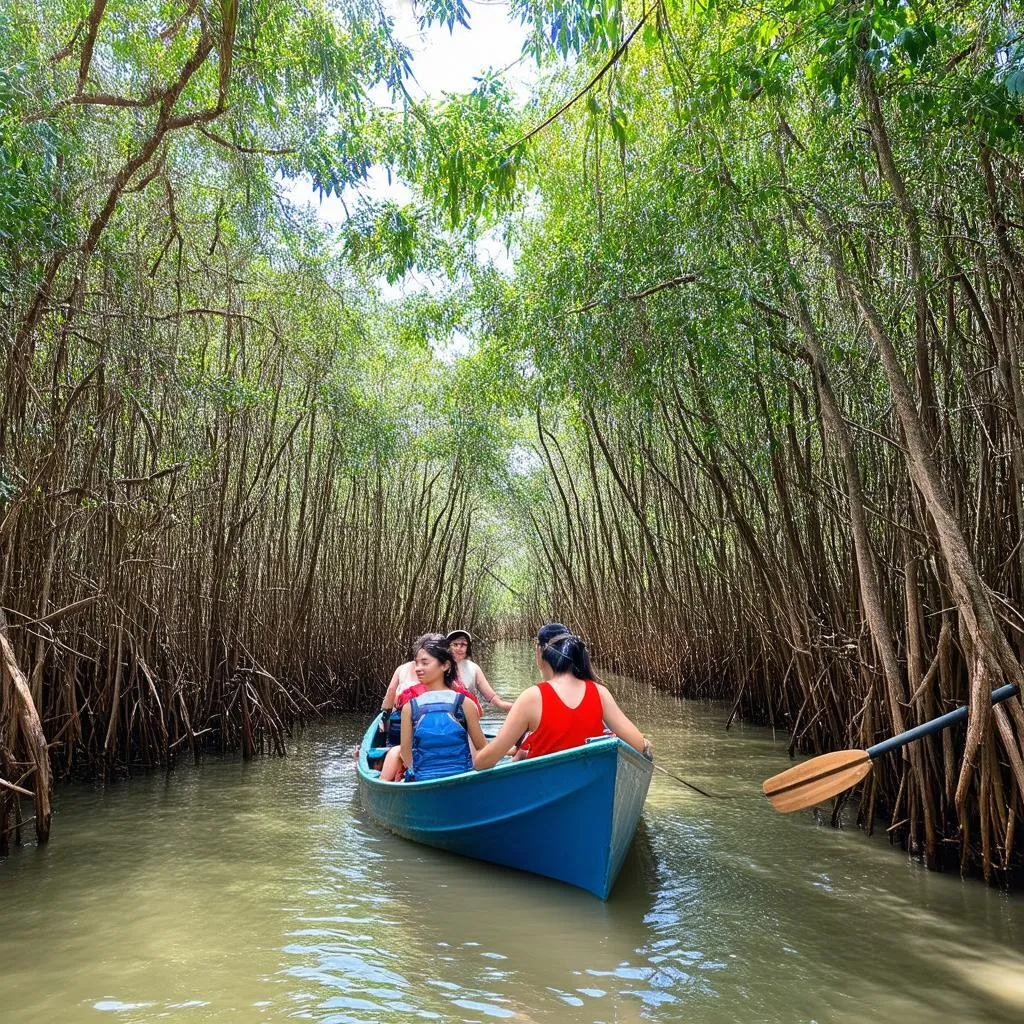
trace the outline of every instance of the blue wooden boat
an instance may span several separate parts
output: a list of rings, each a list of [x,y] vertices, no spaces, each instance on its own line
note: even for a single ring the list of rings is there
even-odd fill
[[[381,825],[406,838],[447,851],[563,881],[607,900],[637,829],[653,770],[653,764],[616,736],[603,737],[563,752],[520,761],[504,760],[493,768],[418,783],[382,782],[375,767],[384,751],[372,749],[379,732],[375,720],[365,733],[358,757],[359,792],[364,809]]]

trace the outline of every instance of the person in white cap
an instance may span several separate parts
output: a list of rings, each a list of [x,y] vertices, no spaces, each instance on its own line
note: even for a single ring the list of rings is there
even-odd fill
[[[472,637],[470,633],[463,629],[455,629],[446,636],[456,662],[460,680],[468,692],[478,696],[481,701],[486,701],[496,708],[507,712],[512,706],[512,702],[505,700],[494,691],[482,669],[468,657],[471,652]]]

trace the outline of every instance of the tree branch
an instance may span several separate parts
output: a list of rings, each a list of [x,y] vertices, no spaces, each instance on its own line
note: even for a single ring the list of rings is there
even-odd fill
[[[81,94],[84,89],[89,73],[95,43],[100,23],[103,17],[108,0],[95,0],[87,20],[88,29],[84,43],[80,61],[76,93]]]
[[[635,302],[666,289],[693,282],[698,279],[698,275],[691,273],[666,280],[635,293],[616,297],[609,300],[595,299],[577,308],[572,309],[566,312],[566,316],[585,312],[602,304],[609,305],[620,302]]]
[[[15,624],[9,627],[26,629],[36,626],[52,626],[67,616],[75,613],[105,597],[104,593],[97,593],[81,599],[38,618]],[[20,615],[24,614],[12,608],[6,608],[5,611]]]
[[[141,193],[162,171],[166,162],[167,152],[167,148],[165,147],[157,159],[156,163],[151,171],[142,178],[137,184],[125,189],[126,194]]]
[[[270,156],[280,156],[293,154],[298,152],[298,148],[267,149],[254,147],[246,147],[230,141],[204,127],[200,126],[198,130],[203,135],[215,143],[228,150],[242,154]]]
[[[33,797],[34,793],[30,790],[24,788],[8,781],[0,777],[0,786],[24,796]]]
[[[199,0],[191,0],[182,15],[161,32],[159,37],[163,43],[169,43],[178,32],[190,19],[198,6]]]
[[[644,25],[653,12],[661,10],[662,5],[660,0],[649,8],[627,36],[606,62],[589,82],[545,120],[518,140],[507,147],[503,152],[507,153],[528,141],[556,119],[590,91],[617,62],[626,51],[631,41]]]
[[[85,25],[85,19],[80,19],[73,33],[71,38],[65,46],[51,55],[50,60],[53,63],[57,63],[67,58],[71,53]]]
[[[23,122],[28,123],[47,119],[68,106],[83,105],[95,105],[125,108],[144,108],[156,105],[165,97],[167,90],[153,91],[143,98],[124,97],[112,94],[98,93],[79,93],[58,101],[45,110],[30,112],[24,115]]]

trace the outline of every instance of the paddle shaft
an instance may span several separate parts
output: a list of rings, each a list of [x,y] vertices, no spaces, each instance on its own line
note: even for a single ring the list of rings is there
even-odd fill
[[[969,708],[965,705],[951,712],[917,726],[868,748],[865,752],[871,760],[911,742],[940,731],[968,717]],[[991,704],[995,705],[1018,694],[1020,689],[1015,684],[1008,684],[993,691],[990,696]]]
[[[668,771],[657,764],[653,763],[654,769],[661,772],[670,778],[695,791],[704,796],[715,799],[731,798],[731,794],[726,796],[711,793],[688,781],[683,778]]]

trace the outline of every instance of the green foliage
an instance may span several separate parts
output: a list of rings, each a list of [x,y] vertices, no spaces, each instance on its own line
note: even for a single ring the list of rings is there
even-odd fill
[[[454,32],[455,25],[458,24],[466,28],[470,27],[470,15],[462,0],[425,0],[420,9],[420,27],[427,27],[435,23],[446,25],[450,32]]]
[[[55,247],[63,243],[68,209],[61,199],[58,187],[60,165],[66,160],[69,146],[50,125],[43,123],[24,123],[24,115],[31,108],[32,96],[26,87],[24,63],[1,61],[0,66],[0,296],[9,296],[14,285],[13,276],[24,259],[37,249]],[[6,36],[10,44],[17,29],[6,12],[0,10],[0,39]]]
[[[552,51],[563,59],[588,51],[612,50],[618,47],[623,35],[624,7],[616,0],[598,0],[594,2],[543,0],[536,4],[526,0],[514,0],[511,6],[512,13],[531,29],[524,51],[539,61]]]
[[[347,224],[345,230],[345,242],[347,255],[352,262],[384,278],[392,285],[415,267],[423,268],[429,243],[424,237],[424,213],[411,203],[403,206],[393,202],[382,202],[377,204],[363,203]]]
[[[1008,157],[1020,153],[1024,71],[1019,16],[1009,9],[962,4],[954,17],[934,5],[777,0],[765,4],[665,2],[610,68],[604,64],[647,10],[618,4],[515,0],[512,13],[531,29],[526,51],[556,72],[524,110],[498,72],[485,71],[468,93],[419,104],[404,89],[410,56],[379,6],[362,0],[258,0],[253,5],[203,4],[192,19],[179,20],[184,7],[143,0],[110,0],[84,84],[78,82],[82,36],[55,62],[93,6],[87,3],[4,9],[0,40],[0,287],[26,304],[25,288],[56,253],[74,253],[101,218],[118,174],[160,130],[165,116],[210,115],[161,134],[149,161],[132,173],[101,232],[102,267],[116,290],[151,282],[155,316],[207,301],[188,282],[228,265],[237,279],[230,301],[259,304],[294,340],[292,370],[316,383],[314,405],[334,418],[354,465],[396,458],[404,451],[465,456],[491,485],[506,472],[509,448],[521,442],[521,418],[554,407],[565,424],[580,426],[594,409],[652,421],[671,392],[701,417],[694,436],[709,450],[747,443],[761,416],[786,421],[796,344],[786,300],[801,293],[823,324],[825,350],[856,385],[851,400],[869,421],[883,414],[887,397],[875,364],[834,304],[827,254],[813,235],[822,210],[838,225],[845,252],[876,263],[860,267],[906,344],[911,337],[899,251],[902,227],[863,131],[865,84],[878,90],[911,192],[922,206],[945,203],[970,223],[988,218],[975,167],[980,143]],[[268,404],[268,385],[214,366],[200,345],[180,358],[201,401],[243,415]],[[281,201],[280,180],[302,180],[348,204],[339,261],[329,232]],[[416,295],[390,306],[364,294],[379,277],[395,285],[414,272],[452,279],[445,295]],[[518,263],[512,280],[474,265],[472,244],[491,227],[513,239]],[[360,200],[357,188],[381,165],[415,189],[407,203]],[[471,20],[462,0],[431,0],[420,17],[456,32]],[[176,82],[205,41],[210,46],[169,112],[149,99]],[[525,144],[519,141],[601,69],[606,73],[581,98]],[[769,446],[758,437],[749,444],[751,467],[764,473]],[[476,351],[452,360],[450,338],[472,338]],[[80,91],[133,104],[78,103]],[[318,287],[287,298],[288,284],[307,278]]]
[[[476,79],[477,84],[469,94],[450,97],[429,111],[430,130],[424,137],[422,150],[406,155],[403,170],[419,183],[426,201],[443,214],[448,226],[452,228],[471,225],[485,214],[489,216],[509,211],[518,198],[518,176],[523,164],[523,153],[519,148],[510,149],[518,124],[510,92],[498,74],[488,72]]]

